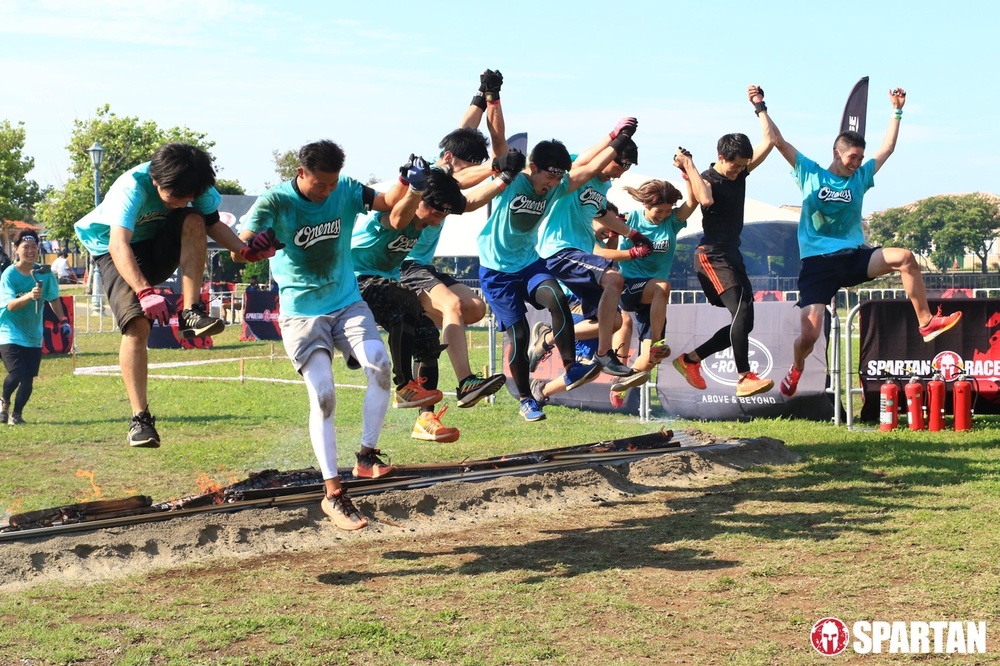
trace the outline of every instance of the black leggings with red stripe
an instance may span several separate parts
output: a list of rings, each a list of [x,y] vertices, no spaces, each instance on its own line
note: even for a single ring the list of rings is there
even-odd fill
[[[754,325],[753,292],[740,285],[726,290],[719,297],[723,304],[730,312],[732,316],[731,324],[719,329],[711,338],[694,350],[699,359],[705,359],[718,352],[732,347],[737,370],[741,375],[749,372],[749,337]]]

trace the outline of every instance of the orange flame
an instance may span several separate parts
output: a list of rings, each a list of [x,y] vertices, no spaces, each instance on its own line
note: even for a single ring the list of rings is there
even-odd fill
[[[217,504],[223,504],[222,490],[224,490],[207,474],[203,472],[196,479],[196,485],[202,494],[215,494],[216,496],[214,502]]]
[[[98,500],[102,498],[102,494],[101,487],[96,484],[94,480],[95,473],[93,471],[80,469],[76,471],[76,476],[79,478],[87,478],[91,486],[91,496],[84,495],[78,498],[79,501],[87,501]]]

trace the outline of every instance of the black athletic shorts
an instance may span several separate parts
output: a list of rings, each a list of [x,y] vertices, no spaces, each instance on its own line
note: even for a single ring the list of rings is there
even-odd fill
[[[132,243],[131,248],[141,272],[148,282],[154,286],[161,284],[171,277],[178,268],[181,250],[181,238],[184,219],[191,214],[203,215],[194,208],[179,208],[162,211],[163,222],[159,232],[152,238]],[[129,322],[136,318],[145,316],[136,294],[130,285],[122,278],[109,253],[94,257],[110,307],[120,329],[124,331]]]
[[[17,377],[38,377],[42,359],[42,347],[29,347],[13,344],[0,345],[0,354],[7,372]]]
[[[799,279],[799,298],[797,305],[801,307],[816,304],[826,305],[830,303],[838,291],[842,288],[854,286],[871,280],[868,274],[868,267],[872,256],[878,248],[863,247],[841,251],[830,254],[808,257],[801,260]]]
[[[739,251],[727,250],[708,245],[700,245],[695,249],[694,260],[694,268],[707,299],[712,305],[719,307],[726,307],[720,298],[722,294],[732,288],[742,286],[746,294],[752,294],[753,290],[747,274],[742,255]]]
[[[450,287],[460,283],[450,275],[441,272],[433,266],[422,264],[412,261],[404,261],[401,266],[401,284],[406,287],[418,293],[428,293],[439,284]]]

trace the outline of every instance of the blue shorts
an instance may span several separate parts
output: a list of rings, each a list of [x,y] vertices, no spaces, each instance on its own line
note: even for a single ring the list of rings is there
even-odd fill
[[[800,263],[798,307],[816,304],[828,305],[841,288],[854,286],[872,280],[868,275],[868,267],[871,257],[878,248],[863,247],[829,254],[804,258]]]
[[[600,281],[606,271],[612,264],[611,260],[573,248],[569,248],[561,250],[545,260],[547,270],[561,281],[571,291],[580,298],[585,316],[591,318],[597,315],[598,305],[603,292]]]
[[[650,312],[650,304],[642,304],[642,297],[645,286],[653,278],[634,278],[626,279],[620,302],[622,309],[633,313],[636,324],[637,337],[640,341],[652,338]]]
[[[530,294],[545,280],[555,279],[546,269],[544,261],[540,259],[514,273],[499,271],[480,266],[480,288],[498,323],[499,330],[503,331],[526,319],[526,303],[531,302]],[[540,309],[536,304],[536,309]]]
[[[597,352],[599,338],[579,339],[578,337],[575,341],[575,352],[578,360],[592,360]],[[582,304],[579,298],[574,295],[570,295],[567,299],[571,312],[574,324],[594,318],[582,315]]]

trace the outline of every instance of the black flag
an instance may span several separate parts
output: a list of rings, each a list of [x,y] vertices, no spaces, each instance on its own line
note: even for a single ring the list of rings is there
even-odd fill
[[[850,94],[844,109],[840,128],[841,132],[852,130],[860,133],[863,138],[865,134],[869,79],[866,75],[856,83]]]

